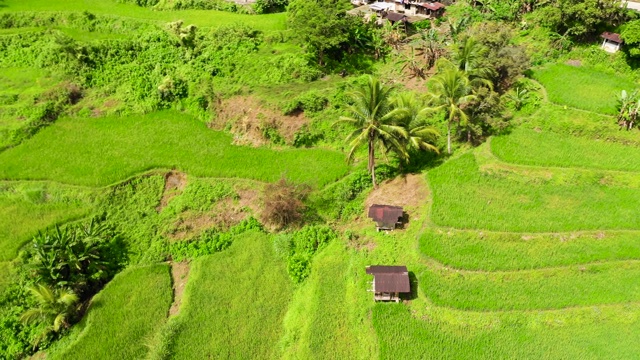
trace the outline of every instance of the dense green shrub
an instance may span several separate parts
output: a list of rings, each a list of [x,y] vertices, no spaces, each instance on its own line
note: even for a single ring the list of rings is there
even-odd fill
[[[27,262],[30,269],[30,274],[37,282],[60,288],[69,288],[82,298],[86,298],[94,293],[115,275],[126,263],[126,247],[119,234],[105,224],[102,220],[93,218],[89,223],[68,226],[61,228],[56,226],[53,230],[43,233],[39,233],[29,245],[27,253]]]
[[[189,241],[178,241],[170,243],[168,253],[171,258],[176,261],[181,261],[215,253],[223,250],[229,247],[236,236],[252,230],[262,231],[263,227],[255,218],[251,217],[232,227],[227,232],[221,232],[213,228],[206,230],[196,239]]]
[[[295,232],[290,236],[281,236],[277,238],[277,249],[281,251],[285,249],[289,249],[289,254],[287,262],[287,269],[289,274],[293,281],[299,283],[305,280],[309,275],[311,271],[311,260],[316,253],[325,247],[328,243],[337,238],[337,235],[333,229],[325,225],[312,225],[306,226]]]

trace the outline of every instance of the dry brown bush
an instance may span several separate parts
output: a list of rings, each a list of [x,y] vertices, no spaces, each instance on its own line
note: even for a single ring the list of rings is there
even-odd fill
[[[310,190],[308,186],[303,184],[295,184],[283,177],[276,183],[266,185],[264,189],[263,200],[264,198],[264,208],[261,215],[263,222],[273,226],[279,229],[298,223],[301,219],[305,206],[304,202]]]

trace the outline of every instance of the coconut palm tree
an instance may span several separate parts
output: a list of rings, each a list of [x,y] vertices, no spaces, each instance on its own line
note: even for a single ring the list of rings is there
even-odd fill
[[[65,290],[53,289],[43,284],[39,284],[28,288],[29,291],[38,303],[37,307],[25,311],[21,316],[21,321],[28,323],[38,320],[47,323],[47,328],[38,339],[36,343],[49,333],[52,332],[58,333],[61,329],[69,327],[69,319],[75,314],[76,308],[75,306],[78,301],[78,297],[73,292]]]
[[[471,37],[467,37],[463,42],[456,44],[453,51],[452,58],[453,64],[466,73],[470,79],[489,79],[494,75],[494,70],[484,64],[488,51],[488,49]]]
[[[415,45],[419,55],[423,57],[426,63],[426,68],[431,69],[435,64],[438,59],[445,55],[446,51],[443,40],[436,29],[430,29],[426,32],[422,32],[419,38],[412,43]]]
[[[432,106],[429,111],[445,110],[447,121],[447,148],[448,154],[451,154],[451,126],[453,122],[466,123],[467,119],[467,115],[463,109],[465,104],[477,98],[473,93],[473,86],[467,74],[463,71],[454,67],[444,67],[444,69],[432,78],[428,84],[429,90],[428,96]]]
[[[394,105],[398,112],[397,123],[405,128],[408,137],[400,139],[401,146],[406,150],[405,154],[411,151],[432,151],[439,154],[439,150],[434,144],[440,134],[436,129],[428,125],[426,121],[426,115],[430,109],[412,93],[403,93],[393,98]],[[403,158],[408,161],[407,157]]]
[[[344,122],[351,124],[357,128],[345,139],[350,148],[347,161],[352,161],[356,150],[365,144],[368,148],[368,170],[372,177],[373,186],[377,187],[375,175],[375,155],[376,147],[386,150],[390,147],[402,149],[398,139],[407,137],[407,132],[403,127],[395,123],[395,119],[398,114],[393,108],[390,95],[392,88],[382,85],[379,80],[369,76],[368,81],[363,85],[355,89],[351,95],[354,103],[347,109],[352,116],[342,117],[333,125]]]

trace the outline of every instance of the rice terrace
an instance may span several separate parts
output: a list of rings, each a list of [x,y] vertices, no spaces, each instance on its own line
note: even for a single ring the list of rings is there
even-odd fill
[[[442,0],[438,1],[304,0],[0,0],[0,359],[640,359],[640,315],[640,3],[615,0]]]

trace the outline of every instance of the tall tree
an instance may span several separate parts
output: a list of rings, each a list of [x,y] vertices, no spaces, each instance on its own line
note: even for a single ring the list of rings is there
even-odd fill
[[[429,108],[425,106],[424,102],[417,98],[414,93],[401,93],[393,98],[394,105],[398,112],[396,123],[405,128],[408,136],[400,139],[401,146],[406,149],[406,153],[420,151],[431,151],[439,154],[439,150],[436,146],[435,143],[440,134],[434,127],[428,125],[426,116],[429,112]],[[404,160],[409,161],[408,156]]]
[[[481,44],[471,37],[466,37],[464,40],[454,45],[454,50],[452,56],[452,61],[460,70],[465,72],[470,79],[478,78],[481,79],[490,79],[493,74],[493,69],[489,67],[485,60],[488,53],[488,48]]]
[[[443,40],[436,29],[429,29],[428,31],[420,33],[420,37],[413,42],[413,43],[419,55],[423,57],[426,63],[426,68],[431,69],[435,64],[438,59],[445,55],[446,51]]]
[[[428,96],[432,105],[430,111],[444,110],[447,118],[447,148],[448,154],[451,154],[451,125],[455,122],[459,123],[463,122],[466,123],[468,116],[462,108],[468,103],[476,98],[473,92],[473,88],[472,83],[465,72],[456,67],[446,66],[438,74],[431,78],[428,84],[429,91]]]
[[[402,145],[398,142],[398,138],[407,137],[407,131],[401,126],[396,124],[394,120],[398,112],[393,109],[390,95],[392,88],[382,85],[379,80],[369,77],[366,83],[356,88],[351,95],[353,102],[348,108],[350,116],[340,118],[336,123],[349,123],[357,128],[345,139],[350,148],[347,161],[352,161],[356,150],[365,144],[368,148],[368,170],[371,175],[374,187],[377,187],[375,172],[376,147],[382,148],[391,147],[402,149]]]
[[[289,27],[293,30],[293,34],[306,46],[308,51],[312,52],[318,58],[318,62],[322,67],[325,63],[325,56],[328,51],[338,47],[349,39],[350,27],[351,22],[347,18],[346,11],[351,8],[350,3],[345,0],[292,0],[287,8]]]

